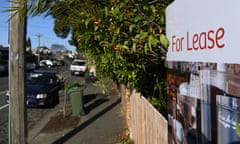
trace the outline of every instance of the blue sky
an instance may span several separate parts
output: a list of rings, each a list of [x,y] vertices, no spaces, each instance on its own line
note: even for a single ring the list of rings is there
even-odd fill
[[[46,46],[50,48],[52,44],[59,44],[64,45],[68,48],[67,49],[75,51],[75,49],[74,47],[69,45],[68,43],[68,39],[63,39],[56,37],[56,36],[53,30],[53,24],[54,22],[52,18],[50,17],[45,17],[42,15],[43,16],[38,16],[33,18],[31,17],[28,18],[27,27],[27,38],[30,37],[32,45],[32,48],[36,48],[38,45],[38,39],[37,35],[39,34],[41,35],[40,40],[40,45],[42,46]],[[10,3],[5,0],[1,0],[0,5],[0,45],[7,46],[9,46],[8,41],[8,17],[9,13],[5,12],[2,12],[2,11],[7,9],[7,7],[9,7]]]

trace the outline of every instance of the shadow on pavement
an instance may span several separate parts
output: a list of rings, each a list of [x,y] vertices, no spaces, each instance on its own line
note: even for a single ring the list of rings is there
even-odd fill
[[[87,112],[87,113],[91,112],[91,111],[99,106],[104,103],[110,100],[105,96],[101,94],[92,94],[84,96],[84,104],[87,105],[85,104],[90,102],[91,101],[95,101],[91,103],[84,107],[84,108]]]
[[[107,107],[92,117],[88,119],[88,120],[84,122],[76,128],[72,130],[66,134],[62,137],[53,142],[53,144],[61,144],[65,142],[75,135],[76,134],[85,128],[93,122],[97,120],[100,117],[109,111],[113,108],[122,101],[121,100],[119,97],[117,100]]]
[[[84,94],[83,99],[84,104],[86,104],[90,102],[95,99],[96,99],[97,94],[87,94],[89,95],[85,95]]]

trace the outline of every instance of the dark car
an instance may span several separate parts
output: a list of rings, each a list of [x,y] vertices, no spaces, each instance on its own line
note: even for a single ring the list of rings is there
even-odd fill
[[[63,81],[59,72],[51,70],[34,70],[36,71],[29,72],[27,73],[26,78],[26,102],[27,106],[32,107],[32,106],[35,107],[41,106],[54,107],[59,101],[58,92],[61,88],[63,85]],[[9,102],[9,94],[7,94],[7,102]]]

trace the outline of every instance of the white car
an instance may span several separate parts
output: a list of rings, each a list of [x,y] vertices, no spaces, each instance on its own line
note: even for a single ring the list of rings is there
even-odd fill
[[[87,70],[86,61],[84,60],[77,59],[73,60],[73,61],[70,66],[70,70],[72,75],[84,75]]]
[[[49,68],[54,66],[54,63],[50,60],[41,60],[40,63],[44,63],[48,66],[46,67],[50,67]]]

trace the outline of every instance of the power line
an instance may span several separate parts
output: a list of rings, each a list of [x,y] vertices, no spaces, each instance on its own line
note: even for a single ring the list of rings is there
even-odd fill
[[[40,47],[40,42],[42,35],[40,33],[36,35],[38,38],[38,47]]]
[[[35,36],[39,37],[38,38],[38,49],[37,47],[38,55],[38,65],[40,61],[40,41],[42,34],[41,36],[39,32],[39,34]]]

